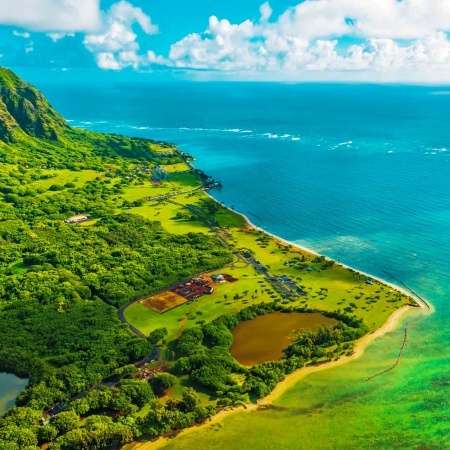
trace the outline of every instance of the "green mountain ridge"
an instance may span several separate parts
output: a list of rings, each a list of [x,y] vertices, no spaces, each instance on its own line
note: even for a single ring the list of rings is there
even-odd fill
[[[39,91],[29,84],[25,83],[16,75],[8,69],[0,68],[0,139],[4,142],[15,142],[20,139],[20,130],[29,136],[47,139],[54,141],[58,140],[58,136],[64,129],[68,128],[67,124],[63,117],[54,110],[44,96]]]
[[[131,158],[141,161],[150,161],[160,164],[173,163],[175,156],[167,158],[167,153],[172,153],[168,144],[149,139],[128,137],[121,135],[93,132],[69,126],[64,118],[52,108],[49,102],[39,90],[24,81],[8,69],[0,67],[0,163],[15,164],[28,168],[47,168],[76,170],[93,169],[100,169],[106,165],[118,163],[124,158]],[[168,149],[166,155],[160,153],[163,149]]]

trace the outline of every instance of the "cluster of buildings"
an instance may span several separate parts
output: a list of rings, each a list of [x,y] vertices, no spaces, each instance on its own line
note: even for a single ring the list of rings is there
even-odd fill
[[[226,274],[218,274],[216,275],[212,275],[210,279],[203,275],[190,279],[189,281],[179,285],[170,291],[181,296],[189,300],[193,300],[205,295],[214,293],[214,288],[212,282],[216,283],[233,282],[239,281],[230,275]]]
[[[203,276],[198,276],[200,277],[193,278],[187,282],[182,284],[171,290],[173,292],[189,300],[193,300],[207,294],[211,294],[214,292],[214,288],[210,284],[209,280]]]
[[[143,380],[149,380],[155,376],[158,373],[164,372],[167,369],[163,366],[161,366],[157,368],[153,369],[149,368],[145,366],[139,369],[138,370],[138,374],[137,372],[136,378]]]
[[[232,283],[238,281],[237,279],[228,274],[220,274],[216,275],[212,275],[211,278],[215,283],[219,283],[230,282]]]

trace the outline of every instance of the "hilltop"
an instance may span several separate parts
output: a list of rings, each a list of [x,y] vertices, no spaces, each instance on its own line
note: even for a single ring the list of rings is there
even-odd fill
[[[76,170],[103,166],[106,162],[117,161],[121,158],[133,158],[143,161],[158,160],[162,163],[167,162],[167,157],[161,154],[161,149],[171,153],[169,144],[163,143],[158,143],[150,139],[136,139],[113,134],[104,134],[87,131],[69,126],[66,121],[50,104],[41,92],[8,69],[0,67],[0,162],[24,165],[28,167],[66,168]]]
[[[42,94],[36,89],[29,84],[25,83],[16,75],[11,71],[4,68],[0,68],[0,139],[4,142],[15,142],[20,141],[23,137],[23,133],[29,136],[57,141],[59,136],[68,127],[66,121],[51,106]]]

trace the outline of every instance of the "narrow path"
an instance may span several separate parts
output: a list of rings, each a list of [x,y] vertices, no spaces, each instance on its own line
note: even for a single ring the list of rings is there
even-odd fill
[[[407,343],[409,327],[413,324],[423,319],[428,316],[431,312],[430,304],[425,300],[421,297],[414,291],[408,286],[393,275],[383,270],[383,272],[395,280],[409,291],[425,305],[427,310],[426,313],[408,322],[405,327],[404,332],[404,336],[401,348],[397,358],[394,364],[386,369],[365,379],[369,381],[390,371],[396,368],[400,362]]]
[[[183,318],[178,331],[177,334],[176,338],[177,340],[180,336],[185,327],[185,325],[189,315],[193,312],[200,306],[210,300],[208,296],[201,301],[192,304],[188,311]]]

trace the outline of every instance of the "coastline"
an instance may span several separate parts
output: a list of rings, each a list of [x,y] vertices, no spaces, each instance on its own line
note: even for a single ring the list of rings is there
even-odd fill
[[[221,422],[226,418],[240,412],[251,412],[256,410],[261,407],[271,404],[281,396],[291,387],[309,375],[318,372],[341,366],[359,358],[364,354],[366,348],[375,340],[396,329],[400,323],[405,313],[412,310],[417,310],[417,308],[411,306],[405,305],[392,313],[384,324],[373,333],[367,334],[357,341],[354,349],[354,353],[350,356],[344,356],[337,360],[316,365],[303,367],[286,376],[283,380],[279,382],[273,391],[265,397],[254,403],[229,409],[225,409],[216,414],[208,421],[202,424],[185,429],[180,431],[177,435],[186,435],[194,432],[209,425],[213,425]],[[162,448],[174,438],[172,437],[161,437],[156,440],[143,443],[139,443],[131,448],[134,450],[138,449],[143,450],[158,449]],[[425,308],[420,305],[420,309]]]
[[[204,193],[213,200],[232,212],[243,217],[249,227],[256,229],[270,236],[277,241],[285,245],[289,245],[297,249],[311,254],[317,256],[324,256],[327,260],[331,260],[331,258],[322,255],[307,247],[287,240],[267,231],[251,222],[251,220],[244,214],[236,211],[221,203],[205,190]],[[352,270],[360,274],[384,284],[401,293],[409,297],[413,298],[421,309],[428,307],[431,313],[434,312],[434,308],[429,302],[425,303],[416,295],[404,288],[386,280],[350,266],[334,260],[338,266]]]
[[[394,330],[398,327],[407,311],[418,311],[428,308],[430,314],[435,310],[428,302],[423,301],[418,296],[404,288],[379,278],[336,261],[340,266],[354,271],[388,286],[412,299],[417,303],[418,307],[406,305],[394,311],[382,326],[373,332],[366,335],[356,341],[353,354],[349,356],[344,356],[335,361],[328,362],[317,365],[303,367],[286,376],[283,380],[278,383],[274,390],[265,397],[254,403],[223,410],[216,414],[208,422],[179,431],[176,436],[193,433],[200,428],[219,423],[229,416],[239,412],[251,412],[273,403],[291,387],[311,374],[343,365],[358,359],[364,354],[365,350],[373,341]],[[300,250],[317,256],[321,256],[315,251],[301,245],[288,241],[261,228],[252,223],[246,215],[235,211],[220,202],[222,206],[244,218],[248,226],[267,234],[277,241],[286,245],[290,245]],[[163,448],[174,437],[162,437],[153,441],[137,444],[131,448],[145,450]],[[205,194],[215,202],[219,203],[216,199],[205,190]]]

